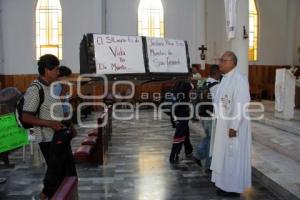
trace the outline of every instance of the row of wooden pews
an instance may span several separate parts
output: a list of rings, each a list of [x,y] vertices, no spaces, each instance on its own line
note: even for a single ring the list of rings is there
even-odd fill
[[[112,132],[112,107],[110,106],[109,105],[108,109],[101,112],[97,120],[98,124],[99,128],[92,130],[87,133],[85,138],[77,149],[74,154],[74,158],[76,162],[81,162],[94,164],[101,165],[105,164],[106,161],[109,142],[111,140]],[[104,124],[103,126],[99,126],[99,125]]]
[[[112,108],[110,105],[107,110],[101,112],[97,120],[98,126],[107,120],[104,126],[100,127],[100,126],[96,129],[92,130],[87,133],[85,138],[74,154],[75,162],[81,162],[99,165],[102,165],[106,163],[107,159],[108,146],[112,136]],[[54,200],[78,200],[78,177],[65,177],[59,188],[51,199]]]

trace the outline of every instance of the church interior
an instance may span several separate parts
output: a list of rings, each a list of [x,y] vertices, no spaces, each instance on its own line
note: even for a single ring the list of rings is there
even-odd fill
[[[82,73],[86,63],[82,61],[81,43],[85,35],[91,33],[106,35],[129,36],[145,36],[186,41],[189,73],[193,67],[203,80],[209,77],[211,66],[220,62],[220,58],[225,51],[233,51],[238,59],[236,69],[248,79],[253,111],[259,105],[263,107],[263,118],[251,120],[252,134],[252,187],[237,197],[229,197],[225,199],[253,199],[253,200],[300,199],[300,23],[300,0],[121,0],[0,0],[0,117],[15,111],[8,111],[9,100],[2,100],[1,92],[6,88],[15,87],[23,94],[39,74],[37,63],[40,57],[46,54],[54,54],[59,60],[61,65],[69,67],[72,71],[70,80],[71,87],[69,100],[74,114],[71,119],[77,134],[71,141],[71,145],[78,176],[64,179],[52,199],[108,199],[136,199],[140,200],[157,199],[188,199],[224,199],[217,195],[209,174],[191,158],[186,157],[182,151],[177,165],[170,165],[169,159],[174,131],[168,115],[156,112],[156,108],[163,103],[165,92],[175,87],[176,81],[182,77],[175,73],[160,77],[154,73],[150,76],[136,76],[131,74],[109,76],[107,84]],[[0,172],[0,181],[5,180],[0,186],[0,200],[29,200],[37,199],[43,188],[43,180],[47,165],[38,146],[33,140],[29,139],[28,143],[11,150],[1,151],[4,145],[3,140],[6,130],[4,122],[0,120]],[[190,141],[195,151],[205,136],[205,130],[199,120],[189,120]],[[134,94],[129,98],[118,100],[108,95],[98,98],[107,90],[108,94],[115,93],[125,96],[133,90]],[[234,34],[230,39],[227,25],[233,17],[235,21]],[[236,5],[235,10],[230,12],[225,8],[228,2]],[[132,80],[131,90],[127,83],[114,84],[115,80],[122,81]],[[127,110],[133,110],[133,117],[129,118]],[[254,112],[250,115],[256,117],[259,113]]]

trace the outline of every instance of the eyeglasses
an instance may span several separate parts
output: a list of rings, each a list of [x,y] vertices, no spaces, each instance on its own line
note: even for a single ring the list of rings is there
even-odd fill
[[[226,59],[220,58],[219,61],[220,62],[222,63],[228,61],[232,61],[232,59]]]

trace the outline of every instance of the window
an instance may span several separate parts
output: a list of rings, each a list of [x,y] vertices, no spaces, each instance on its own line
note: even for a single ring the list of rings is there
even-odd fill
[[[250,61],[256,61],[257,59],[258,40],[258,14],[255,0],[249,0],[249,52],[248,57]]]
[[[38,0],[36,8],[36,58],[39,59],[39,57],[45,54],[52,54],[56,56],[61,60],[63,58],[62,53],[62,11],[61,6],[59,0]]]
[[[138,35],[142,36],[159,37],[164,37],[164,26],[163,11],[163,7],[161,1],[162,0],[141,0],[139,4],[138,11]]]

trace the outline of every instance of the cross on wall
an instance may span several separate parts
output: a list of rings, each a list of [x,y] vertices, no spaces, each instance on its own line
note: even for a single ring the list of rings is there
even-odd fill
[[[197,49],[201,51],[200,56],[201,60],[205,60],[206,57],[205,52],[206,50],[207,52],[207,47],[204,46],[204,45],[200,45],[202,46]]]

